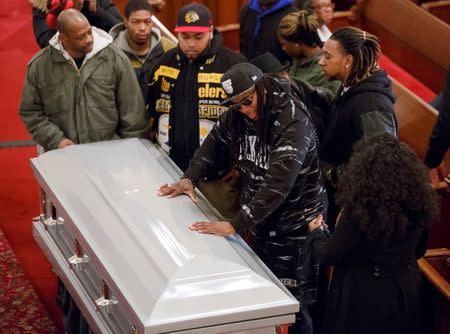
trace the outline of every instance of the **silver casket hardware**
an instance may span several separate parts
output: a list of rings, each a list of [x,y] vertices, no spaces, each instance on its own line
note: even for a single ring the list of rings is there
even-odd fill
[[[87,255],[83,254],[81,247],[78,241],[78,240],[75,239],[75,254],[71,257],[68,260],[69,263],[71,267],[74,271],[79,271],[83,270],[83,264],[89,262],[89,259]]]
[[[109,288],[105,282],[106,281],[102,281],[102,296],[96,300],[95,301],[95,305],[96,303],[97,310],[102,311],[106,313],[110,313],[113,306],[119,303],[118,302],[115,298],[114,298],[110,296]]]
[[[46,219],[44,214],[42,214],[32,220],[36,221],[40,221],[44,226],[46,230],[51,230],[53,231],[58,229],[58,225],[59,226],[64,224],[64,219],[61,217],[56,218],[58,219],[54,219],[51,217],[47,218]]]

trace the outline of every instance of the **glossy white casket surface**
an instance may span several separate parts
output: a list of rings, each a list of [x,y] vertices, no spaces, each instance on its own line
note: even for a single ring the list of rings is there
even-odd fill
[[[190,231],[188,227],[192,222],[219,219],[203,199],[198,206],[185,195],[172,199],[157,196],[156,192],[160,185],[173,182],[179,178],[180,173],[164,153],[150,142],[136,139],[122,140],[78,145],[48,152],[31,161],[38,181],[48,197],[56,204],[59,214],[81,243],[82,248],[89,250],[90,260],[98,267],[102,279],[117,290],[117,299],[127,312],[139,333],[162,333],[186,330],[292,314],[298,310],[298,303],[238,236],[224,237],[205,235]]]

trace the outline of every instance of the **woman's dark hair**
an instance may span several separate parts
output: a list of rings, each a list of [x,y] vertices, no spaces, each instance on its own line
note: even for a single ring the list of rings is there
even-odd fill
[[[437,195],[432,188],[426,168],[419,160],[417,156],[406,144],[400,143],[392,136],[384,134],[356,143],[353,153],[339,180],[336,202],[343,210],[343,218],[353,221],[358,223],[369,239],[376,239],[380,237],[395,238],[404,238],[411,229],[428,227],[438,213]]]
[[[271,137],[270,133],[276,117],[276,110],[274,110],[274,101],[277,97],[281,103],[289,103],[290,99],[282,99],[286,92],[276,80],[276,76],[268,75],[264,75],[262,79],[255,84],[255,93],[257,96],[257,109],[256,132],[255,152],[257,164],[265,164],[268,153],[267,150],[271,143],[270,141]],[[250,152],[252,144],[245,140],[245,131],[249,127],[245,126],[245,122],[250,122],[237,108],[233,111],[232,122],[232,142],[235,147],[231,150],[232,158],[232,163],[235,163],[239,153],[245,154]]]
[[[379,69],[378,65],[381,49],[379,42],[377,37],[360,29],[353,27],[344,27],[337,30],[337,31],[329,38],[339,43],[344,53],[353,56],[353,63],[349,75],[345,84],[349,86],[359,81],[368,77]]]
[[[311,47],[322,47],[323,44],[317,32],[319,25],[316,15],[303,10],[301,11],[296,11],[286,15],[280,22],[278,28],[278,36],[288,41],[295,43],[301,43]]]

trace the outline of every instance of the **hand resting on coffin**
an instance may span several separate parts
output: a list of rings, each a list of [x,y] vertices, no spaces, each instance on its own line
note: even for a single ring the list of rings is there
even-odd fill
[[[220,236],[227,236],[231,235],[235,233],[235,230],[229,221],[218,221],[216,222],[196,222],[192,224],[189,228],[190,230],[199,232],[199,233],[219,235]]]
[[[183,178],[178,181],[174,183],[170,184],[163,184],[159,189],[157,193],[158,196],[167,196],[171,198],[184,194],[188,195],[196,204],[197,198],[194,190],[194,186],[191,180],[187,178]]]

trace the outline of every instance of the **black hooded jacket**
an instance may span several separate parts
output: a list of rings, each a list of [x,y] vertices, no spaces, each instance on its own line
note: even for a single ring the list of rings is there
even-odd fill
[[[121,15],[114,3],[110,0],[97,0],[97,13],[92,15],[84,4],[81,11],[87,18],[90,24],[107,32],[115,25],[121,22]],[[46,20],[47,14],[47,8],[44,9],[42,4],[47,2],[42,0],[34,0],[31,2],[33,7],[32,11],[33,17],[33,28],[36,40],[39,46],[43,48],[47,46],[51,38],[56,34],[56,30],[52,30],[48,25]]]
[[[328,122],[320,152],[320,158],[335,168],[347,162],[350,157],[352,150],[354,144],[361,139],[368,138],[381,133],[387,133],[397,137],[397,122],[393,106],[395,101],[395,97],[392,92],[392,84],[385,71],[379,70],[369,77],[351,86],[345,92],[342,87],[337,95],[330,113]]]
[[[179,46],[165,53],[159,60],[153,69],[146,100],[152,121],[152,133],[156,138],[161,146],[169,153],[172,159],[183,172],[187,167],[196,150],[207,135],[221,114],[229,108],[219,105],[227,98],[220,82],[222,76],[232,65],[247,61],[242,55],[222,46],[222,37],[216,29],[210,45],[204,54],[190,62],[181,50]]]
[[[273,92],[266,93],[272,95],[273,102],[270,111],[266,108],[264,112],[270,113],[271,124],[269,144],[262,158],[256,152],[256,121],[250,120],[234,107],[222,115],[205,141],[195,154],[185,174],[197,181],[208,174],[209,170],[218,168],[217,152],[232,153],[232,160],[240,171],[243,185],[241,193],[241,209],[231,222],[238,232],[248,228],[256,228],[256,233],[269,238],[269,231],[273,231],[280,237],[306,235],[307,223],[325,210],[326,206],[325,192],[320,182],[320,174],[314,126],[305,109],[305,105],[292,96],[291,89],[288,81],[272,77],[283,89],[283,93]],[[232,133],[239,127],[243,129],[235,138]]]

